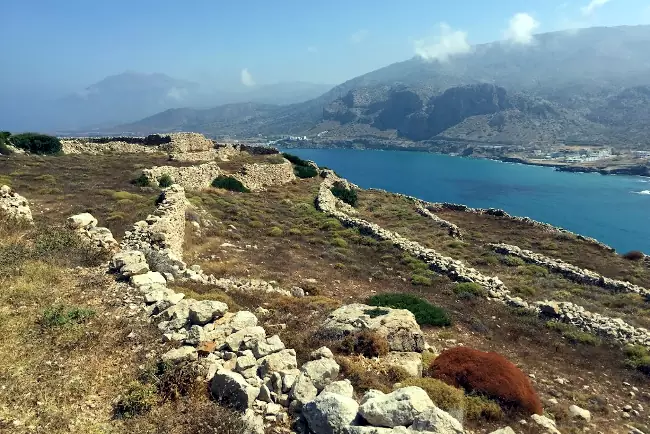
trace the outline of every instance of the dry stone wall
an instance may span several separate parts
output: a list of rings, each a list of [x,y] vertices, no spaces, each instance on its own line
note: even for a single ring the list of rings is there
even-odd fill
[[[104,143],[93,143],[81,138],[70,138],[66,139],[60,139],[63,154],[79,154],[100,155],[110,153],[122,154],[137,153],[153,153],[162,152],[161,148],[154,146],[147,146],[140,144],[129,143],[117,140]]]
[[[168,166],[156,166],[150,169],[144,169],[142,173],[149,181],[153,185],[158,186],[158,180],[165,174],[170,176],[175,184],[178,184],[188,190],[200,190],[209,187],[211,183],[218,175],[222,174],[222,171],[216,162],[212,161],[204,164],[184,167]]]
[[[650,295],[650,290],[628,282],[609,278],[601,275],[593,271],[581,268],[561,260],[548,257],[528,250],[522,249],[517,246],[500,243],[492,243],[487,245],[498,253],[519,257],[527,262],[544,267],[553,272],[558,273],[569,279],[577,282],[596,286],[616,292],[627,292],[640,294],[644,296]]]
[[[29,222],[33,221],[31,210],[27,199],[17,193],[8,186],[3,184],[0,188],[0,212],[13,219]]]
[[[281,185],[293,181],[297,178],[294,173],[292,164],[286,160],[280,164],[263,164],[255,163],[246,165],[237,173],[231,176],[240,181],[245,186],[252,191],[259,191],[264,189],[264,187],[275,185]]]
[[[111,252],[119,251],[119,245],[108,228],[97,226],[98,222],[95,217],[88,213],[81,213],[83,214],[73,215],[67,219],[67,227],[76,231],[84,238],[90,241],[91,245],[94,247]]]
[[[432,270],[449,277],[454,281],[467,282],[476,282],[487,290],[488,298],[518,308],[526,309],[539,314],[550,315],[561,321],[572,324],[586,331],[609,337],[621,343],[650,346],[650,331],[640,327],[636,328],[626,323],[621,318],[612,318],[587,311],[581,306],[567,302],[546,301],[530,303],[519,297],[512,296],[506,286],[498,277],[486,277],[476,270],[467,266],[458,260],[443,256],[431,249],[427,249],[416,242],[411,241],[398,234],[387,230],[373,223],[349,215],[337,208],[337,198],[330,192],[331,181],[321,183],[316,203],[323,212],[340,220],[344,225],[356,227],[382,240],[389,240],[397,247],[426,262]]]

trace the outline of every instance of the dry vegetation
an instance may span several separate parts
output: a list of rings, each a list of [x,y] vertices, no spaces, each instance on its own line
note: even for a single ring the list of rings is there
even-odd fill
[[[645,414],[624,421],[619,410],[626,404],[649,406],[647,376],[629,366],[619,346],[495,303],[428,270],[427,265],[390,245],[359,233],[318,212],[313,205],[320,179],[306,179],[258,193],[236,193],[218,189],[187,193],[196,210],[188,213],[188,220],[202,222],[199,233],[189,223],[186,232],[186,260],[217,276],[261,278],[276,281],[283,289],[298,285],[310,294],[306,298],[291,298],[239,292],[221,292],[212,287],[182,282],[175,284],[190,298],[223,300],[232,310],[266,308],[258,316],[269,334],[278,333],[287,346],[297,349],[299,361],[305,361],[309,352],[328,341],[315,332],[327,314],[343,303],[367,301],[373,295],[389,293],[412,294],[446,310],[453,324],[446,327],[422,326],[428,341],[440,350],[461,345],[501,353],[533,378],[547,415],[554,417],[563,433],[580,427],[566,415],[571,402],[590,410],[599,431],[616,433],[630,421],[645,429]],[[231,414],[215,405],[200,386],[176,389],[143,380],[143,368],[150,369],[162,348],[156,331],[128,314],[128,295],[93,267],[99,263],[67,242],[34,242],[45,229],[17,229],[1,222],[0,247],[15,256],[0,255],[0,361],[0,411],[0,431],[22,432],[35,425],[42,432],[239,433]],[[561,237],[487,216],[448,212],[439,215],[459,225],[466,239],[455,241],[429,220],[417,214],[411,203],[376,192],[359,192],[359,208],[361,216],[503,279],[510,288],[530,299],[548,297],[571,300],[590,308],[645,325],[645,301],[575,284],[531,266],[492,253],[483,248],[486,242],[503,241],[561,258],[612,277],[636,276],[636,283],[650,286],[649,273],[635,262],[602,252],[576,239]],[[156,191],[130,184],[138,168],[169,163],[159,156],[112,157],[65,156],[61,157],[1,157],[0,175],[31,201],[37,223],[60,223],[73,212],[90,211],[119,237],[128,226],[152,210]],[[518,426],[519,415],[495,408],[494,402],[438,383],[429,378],[418,383],[450,410],[461,407],[467,427],[483,432],[508,424]],[[358,392],[371,387],[389,391],[395,382],[414,382],[398,370],[386,370],[358,353],[381,351],[381,344],[366,338],[334,348],[345,375],[353,381]],[[143,405],[152,407],[141,415],[126,419],[115,417],[116,404],[131,396],[132,391]],[[252,157],[223,165],[235,171],[245,162],[261,161],[270,157]],[[19,245],[38,245],[46,250],[38,254],[22,254]],[[626,382],[638,388],[631,399]],[[547,402],[552,396],[561,402],[555,406]],[[565,384],[556,383],[555,378],[571,379]],[[55,245],[54,252],[42,246]]]

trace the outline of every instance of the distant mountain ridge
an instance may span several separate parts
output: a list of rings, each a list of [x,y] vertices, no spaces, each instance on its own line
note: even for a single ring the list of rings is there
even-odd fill
[[[643,145],[650,143],[646,125],[649,116],[646,90],[650,84],[650,57],[646,55],[650,40],[650,26],[623,26],[619,27],[601,27],[536,35],[533,44],[526,46],[515,46],[505,41],[475,46],[471,53],[454,57],[447,62],[430,62],[417,58],[396,63],[345,82],[312,100],[283,107],[249,108],[240,120],[221,116],[224,111],[214,109],[212,118],[203,118],[200,123],[166,123],[157,115],[147,118],[146,125],[156,125],[163,130],[196,128],[207,134],[253,134],[312,133],[327,129],[329,136],[349,137],[354,135],[396,137],[418,140],[441,136],[490,142],[503,141],[525,144],[566,140],[577,138],[600,143],[627,143]],[[141,130],[139,121],[124,126],[135,131]]]

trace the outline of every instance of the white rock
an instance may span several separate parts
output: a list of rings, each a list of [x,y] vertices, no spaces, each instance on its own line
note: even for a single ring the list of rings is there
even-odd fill
[[[245,328],[257,326],[258,320],[256,316],[252,312],[246,311],[240,311],[235,313],[233,317],[231,317],[228,323],[231,328],[235,331],[241,330]]]
[[[166,286],[166,281],[162,274],[158,272],[149,271],[149,272],[143,274],[135,275],[131,276],[130,281],[132,285],[139,288],[152,286],[156,284]]]
[[[317,389],[321,390],[338,376],[340,368],[338,364],[335,360],[327,358],[322,358],[320,359],[314,360],[307,362],[301,367],[301,371],[308,375]]]
[[[572,416],[572,417],[582,419],[588,422],[591,420],[591,415],[589,411],[575,405],[572,405],[569,407],[569,411]]]
[[[259,387],[253,387],[247,382],[241,374],[235,372],[222,369],[216,373],[211,383],[211,392],[218,400],[227,404],[238,410],[243,411],[252,406],[260,391]]]
[[[275,353],[271,354],[262,358],[257,362],[260,364],[260,376],[264,377],[273,372],[278,372],[290,370],[297,368],[297,362],[294,349],[286,349]]]
[[[203,325],[223,316],[228,310],[228,306],[224,303],[218,301],[204,300],[202,301],[196,301],[189,306],[189,318],[192,324]]]
[[[514,430],[508,426],[507,427],[501,428],[490,433],[491,434],[516,434]]]
[[[89,213],[82,213],[76,215],[70,216],[67,220],[67,224],[69,228],[74,229],[87,229],[94,228],[98,223],[96,218]]]
[[[561,434],[559,430],[557,429],[554,421],[553,420],[541,415],[534,414],[530,417],[536,425],[544,429],[544,434]]]
[[[417,377],[421,377],[422,375],[423,366],[421,353],[413,352],[390,352],[385,357],[381,358],[381,362],[384,366],[400,368],[406,371],[410,376]]]
[[[345,428],[353,423],[357,417],[357,413],[359,405],[354,399],[340,395],[329,393],[322,393],[314,400],[305,404],[302,410],[304,416],[310,429],[316,434],[343,434]]]
[[[254,354],[256,358],[261,358],[273,353],[275,353],[285,349],[285,345],[280,339],[278,335],[274,335],[264,341],[264,340],[257,341],[257,342],[252,349]]]
[[[297,378],[294,383],[289,396],[301,406],[310,401],[314,400],[318,393],[318,391],[309,377],[302,372]]]
[[[226,344],[231,351],[239,351],[243,349],[251,349],[257,341],[264,340],[266,337],[266,332],[262,327],[256,326],[254,327],[248,327],[240,330],[232,334],[226,338]]]
[[[322,358],[326,358],[333,359],[334,357],[333,353],[332,352],[328,347],[324,346],[315,350],[310,353],[310,359],[312,360],[316,360]]]
[[[349,379],[345,379],[340,381],[335,381],[325,386],[321,393],[321,394],[328,393],[332,393],[344,396],[349,398],[353,398],[354,392],[353,387]]]
[[[369,391],[364,398],[358,412],[372,425],[387,427],[404,426],[408,426],[412,424],[417,416],[427,409],[434,406],[432,401],[424,390],[418,387],[412,386],[396,390],[388,394],[373,390]]]
[[[196,348],[192,346],[183,346],[178,348],[170,350],[161,356],[162,360],[175,362],[185,360],[197,360],[198,356]]]
[[[441,434],[463,434],[464,431],[460,422],[448,413],[435,406],[427,408],[416,416],[410,429],[414,431]]]

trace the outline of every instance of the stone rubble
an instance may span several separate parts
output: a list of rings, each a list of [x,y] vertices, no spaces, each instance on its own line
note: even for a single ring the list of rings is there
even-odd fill
[[[581,268],[561,260],[548,257],[544,255],[520,248],[516,246],[503,243],[492,243],[487,246],[498,253],[519,257],[529,263],[541,266],[546,268],[553,272],[561,274],[566,278],[579,283],[587,284],[596,286],[616,292],[623,292],[636,293],[645,296],[650,295],[650,290],[628,282],[609,278],[601,275],[593,271]]]
[[[97,226],[97,219],[88,213],[81,213],[83,214],[74,215],[68,218],[66,223],[69,228],[74,230],[84,238],[88,239],[93,246],[110,252],[116,252],[119,248],[118,242],[114,238],[111,231],[107,228]]]
[[[316,201],[318,208],[323,212],[337,219],[346,226],[356,227],[372,235],[381,240],[391,241],[395,246],[408,253],[425,261],[433,271],[447,276],[452,280],[462,282],[473,282],[477,283],[486,289],[488,298],[508,305],[517,308],[525,309],[535,313],[551,316],[563,322],[572,324],[585,331],[609,337],[623,344],[630,344],[650,346],[650,331],[641,327],[635,328],[619,318],[612,318],[587,311],[582,307],[569,302],[544,301],[534,302],[528,302],[519,297],[512,296],[504,283],[497,277],[491,277],[485,276],[478,271],[467,266],[461,261],[441,255],[432,249],[428,249],[416,242],[411,241],[398,234],[385,229],[376,224],[349,215],[341,210],[338,199],[331,193],[330,188],[332,181],[327,179],[329,174],[325,173],[326,178],[321,184]]]
[[[240,181],[246,187],[252,191],[262,191],[266,186],[280,185],[297,180],[294,173],[293,166],[289,161],[285,160],[282,164],[264,164],[254,163],[244,165],[240,171],[231,176]]]
[[[2,185],[0,188],[0,212],[13,219],[29,222],[33,222],[32,214],[27,199],[15,192],[8,185]]]

